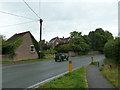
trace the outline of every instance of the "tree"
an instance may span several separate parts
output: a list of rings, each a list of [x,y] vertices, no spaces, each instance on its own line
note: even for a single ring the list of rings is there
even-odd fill
[[[86,41],[90,38],[86,36],[82,36],[81,34],[83,33],[75,31],[74,31],[70,33],[70,42],[71,50],[75,52],[80,53],[80,52],[85,53],[89,51],[90,49],[88,42],[90,41]]]
[[[74,32],[70,32],[70,38],[74,39],[72,38],[79,38],[77,37],[81,36],[82,33],[81,32],[73,31]]]
[[[93,50],[95,50],[99,51],[103,53],[103,49],[106,42],[109,40],[113,39],[113,37],[111,33],[107,31],[105,31],[101,28],[99,28],[94,31],[89,32],[89,35],[88,35],[90,39],[90,45]]]
[[[105,44],[104,48],[104,52],[106,57],[114,60],[115,62],[120,64],[120,38],[116,38],[115,40],[110,40]]]

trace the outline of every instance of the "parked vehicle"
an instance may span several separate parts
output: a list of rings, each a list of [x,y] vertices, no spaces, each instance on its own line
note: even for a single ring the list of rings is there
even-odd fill
[[[64,61],[66,61],[64,60],[68,61],[69,57],[61,53],[59,53],[55,55],[55,62],[61,61],[59,62]]]

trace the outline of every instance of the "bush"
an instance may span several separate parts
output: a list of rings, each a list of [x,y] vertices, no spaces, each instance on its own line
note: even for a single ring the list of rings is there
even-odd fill
[[[50,50],[44,50],[43,53],[46,54],[53,54],[57,53],[57,51],[53,49],[48,49]]]
[[[43,51],[39,52],[39,58],[44,58],[45,55]]]
[[[15,54],[14,49],[15,49],[13,45],[7,44],[6,45],[2,47],[2,54],[6,54],[10,56],[11,57],[15,56]]]
[[[18,46],[19,47],[23,40],[23,38],[19,38],[18,40],[13,43],[10,43],[10,44],[6,41],[2,39],[2,54],[6,54],[13,58],[15,55],[15,50]]]
[[[120,63],[120,38],[116,38],[115,40],[111,40],[106,43],[104,49],[105,56],[110,59],[113,59],[116,63]]]

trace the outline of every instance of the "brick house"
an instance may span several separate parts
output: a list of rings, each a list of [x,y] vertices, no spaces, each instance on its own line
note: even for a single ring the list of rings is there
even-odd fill
[[[56,37],[54,38],[49,41],[49,46],[50,44],[51,48],[55,48],[54,47],[58,46],[69,43],[70,38],[69,37],[67,38],[62,37],[64,38],[62,38]]]
[[[22,42],[20,44],[15,50],[15,57],[14,55],[13,60],[20,60],[33,59],[37,59],[39,55],[38,56],[39,51],[39,47],[37,42],[33,36],[30,32],[31,31],[26,31],[28,32],[24,32],[16,34],[15,34],[6,41],[9,43],[13,43],[22,38]]]

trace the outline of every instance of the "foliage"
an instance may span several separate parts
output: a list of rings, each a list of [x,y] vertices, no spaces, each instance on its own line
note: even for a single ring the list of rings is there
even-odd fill
[[[55,47],[55,49],[53,49],[60,53],[63,53],[61,52],[66,53],[70,51],[71,51],[71,45],[69,44],[65,44],[58,47]]]
[[[91,62],[90,65],[94,65],[98,66],[99,61],[98,63],[97,61],[95,62]]]
[[[43,54],[53,54],[57,53],[57,51],[53,49],[50,49],[42,51],[45,53]]]
[[[40,43],[39,41],[39,46],[41,46],[41,49],[44,50],[50,49],[50,46],[49,46],[47,41],[43,40],[42,39]]]
[[[119,82],[118,82],[119,81],[118,76],[119,76],[118,66],[113,62],[114,60],[106,58],[104,61],[105,62],[105,66],[100,69],[100,70],[103,74],[108,79],[108,81],[110,81],[116,88],[120,88],[120,86],[119,86]],[[110,67],[110,65],[112,66]],[[112,68],[111,68],[112,67]]]
[[[40,51],[39,54],[39,58],[44,58],[45,55],[43,51]]]
[[[107,31],[105,31],[101,28],[99,28],[94,31],[89,32],[89,35],[88,35],[90,39],[90,47],[94,50],[98,51],[103,52],[103,50],[105,43],[109,40],[113,39],[113,37],[111,33]]]
[[[79,69],[74,71],[71,73],[69,73],[63,76],[64,77],[58,77],[60,78],[51,81],[45,84],[40,86],[41,87],[39,87],[34,90],[39,90],[41,88],[82,88],[80,89],[84,88],[88,88],[87,85],[86,79],[86,75],[85,68],[83,67]]]
[[[22,36],[21,38],[20,38],[14,42],[9,45],[11,45],[15,48],[14,49],[18,48],[21,44],[23,40]]]
[[[30,33],[32,41],[34,45],[36,51],[38,55],[38,59],[40,57],[39,50],[40,50],[39,45],[38,43],[32,35],[31,33]]]
[[[105,44],[104,51],[106,57],[111,59],[115,60],[116,63],[120,63],[120,37],[119,37],[114,40],[110,40]]]
[[[6,41],[5,36],[1,35],[0,36],[0,54],[2,54],[2,47],[6,45]]]
[[[10,56],[11,57],[13,57],[15,54],[15,50],[14,52],[15,49],[13,45],[11,44],[6,44],[2,46],[2,54],[6,54]]]
[[[18,40],[13,43],[11,43],[9,44],[6,39],[5,40],[3,36],[1,36],[2,44],[2,54],[6,54],[10,56],[11,57],[15,56],[15,50],[18,46],[19,47],[23,40],[23,38],[19,38]]]
[[[90,37],[80,35],[83,33],[75,31],[70,33],[71,34],[70,37],[71,50],[75,52],[81,52],[85,53],[89,51],[90,49],[88,42],[86,40],[90,39],[88,38]]]
[[[83,39],[83,35],[82,37],[81,32],[74,31],[70,33],[70,40],[68,44],[65,44],[60,46],[54,49],[58,52],[62,52],[66,53],[70,51],[77,52],[79,54],[80,53],[84,53],[84,54],[90,50],[90,49],[89,45],[85,42],[85,38],[84,40],[85,37],[86,39],[89,38],[84,36],[84,37]]]

